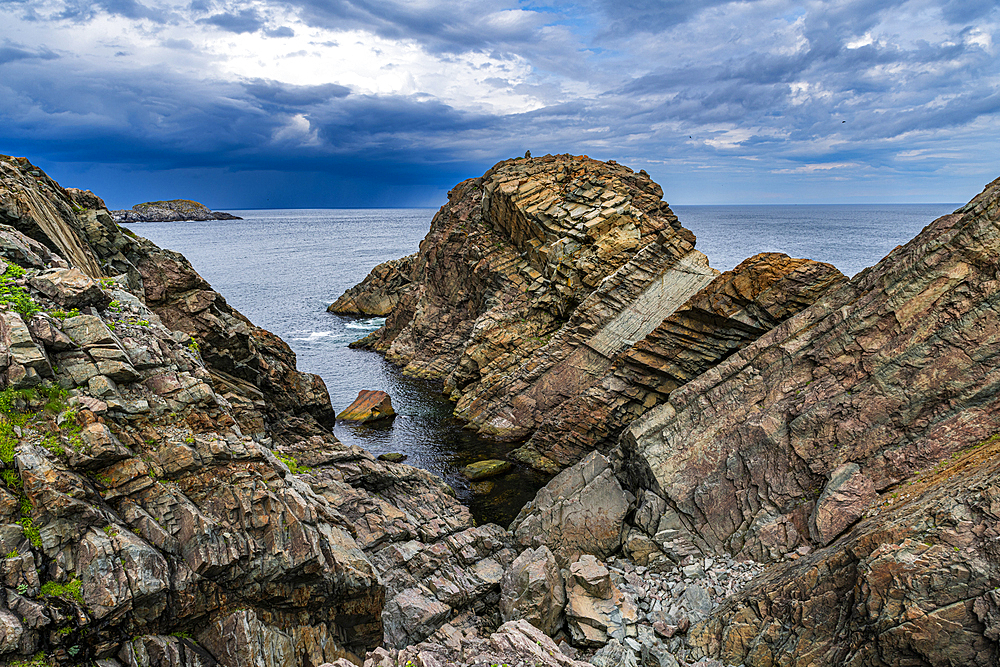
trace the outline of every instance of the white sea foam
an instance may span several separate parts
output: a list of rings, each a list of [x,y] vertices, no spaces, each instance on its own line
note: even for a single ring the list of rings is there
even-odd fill
[[[358,320],[346,323],[344,327],[348,329],[369,330],[374,330],[384,325],[385,317],[379,317],[362,320]]]

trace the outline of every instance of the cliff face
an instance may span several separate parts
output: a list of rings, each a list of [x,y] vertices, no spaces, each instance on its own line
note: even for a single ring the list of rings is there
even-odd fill
[[[681,226],[662,198],[662,190],[645,175],[613,163],[565,155],[501,162],[482,177],[463,182],[449,193],[449,202],[437,213],[416,257],[402,265],[384,264],[331,307],[334,312],[380,314],[395,284],[405,285],[383,328],[363,341],[412,375],[440,379],[457,402],[456,415],[476,426],[481,434],[501,439],[523,439],[555,406],[589,388],[634,341],[639,340],[718,274],[694,247],[694,236]]]
[[[386,641],[391,647],[422,639],[462,613],[487,628],[498,626],[499,579],[513,556],[506,531],[496,526],[477,526],[440,479],[409,466],[379,462],[365,451],[339,443],[321,424],[333,415],[321,379],[295,371],[293,354],[280,339],[252,325],[214,292],[183,258],[116,227],[91,193],[63,190],[26,161],[1,158],[0,208],[8,225],[0,225],[0,552],[0,658],[5,664],[41,653],[45,663],[148,667],[172,665],[318,665],[347,656],[354,659]]]
[[[965,207],[928,225],[915,239],[699,377],[672,392],[667,402],[644,415],[625,432],[623,477],[642,498],[635,516],[643,518],[645,538],[661,556],[730,553],[766,561],[786,560],[763,581],[697,629],[692,639],[701,652],[748,664],[994,664],[997,659],[997,602],[993,591],[1000,582],[1000,562],[995,546],[998,478],[996,436],[1000,428],[1000,178]]]

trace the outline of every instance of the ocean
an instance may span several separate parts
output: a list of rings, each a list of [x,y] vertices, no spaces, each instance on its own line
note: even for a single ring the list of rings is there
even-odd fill
[[[441,475],[468,505],[477,521],[507,524],[547,479],[522,466],[498,480],[491,493],[475,495],[459,471],[466,464],[487,458],[500,458],[515,446],[479,441],[450,416],[451,403],[430,383],[404,377],[375,353],[349,349],[346,345],[381,326],[382,318],[348,318],[326,313],[326,309],[344,290],[361,281],[376,264],[416,252],[436,209],[339,209],[229,210],[245,220],[128,224],[129,229],[165,248],[181,252],[227,301],[258,325],[284,338],[297,354],[298,369],[319,374],[326,382],[334,409],[339,412],[352,402],[362,388],[388,391],[398,415],[389,425],[370,427],[337,425],[335,433],[342,441],[360,445],[374,454],[401,452],[409,457],[406,462]],[[957,209],[961,204],[919,204],[915,205],[828,205],[672,206],[680,221],[698,237],[697,247],[709,257],[712,267],[725,271],[758,252],[775,251],[831,263],[850,277],[876,262],[896,246],[908,241],[933,219]]]

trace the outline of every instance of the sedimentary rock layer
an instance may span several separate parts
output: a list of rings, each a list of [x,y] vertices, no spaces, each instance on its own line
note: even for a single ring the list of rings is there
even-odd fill
[[[527,437],[550,410],[590,387],[625,349],[642,338],[717,274],[694,247],[694,236],[681,226],[662,198],[662,191],[645,173],[583,157],[562,155],[503,161],[479,178],[462,182],[449,193],[449,202],[437,213],[416,257],[378,266],[364,283],[345,294],[332,308],[341,313],[383,314],[390,293],[401,293],[383,328],[362,342],[382,352],[411,375],[440,379],[457,403],[455,414],[476,426],[481,434],[507,440]]]
[[[541,469],[554,471],[576,462],[592,450],[608,451],[626,426],[650,408],[664,402],[673,390],[699,375],[812,303],[829,288],[845,281],[845,277],[831,265],[774,253],[762,253],[746,260],[734,269],[720,275],[664,320],[644,338],[620,355],[608,372],[589,389],[548,413],[527,444],[514,452],[514,457]]]

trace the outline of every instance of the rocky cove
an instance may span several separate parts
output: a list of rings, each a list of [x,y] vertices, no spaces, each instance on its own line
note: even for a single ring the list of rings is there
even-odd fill
[[[386,315],[385,326],[362,341],[417,377],[440,381],[454,400],[456,415],[484,436],[519,444],[514,458],[555,475],[509,526],[477,525],[442,480],[418,468],[383,461],[332,436],[333,408],[320,378],[298,371],[289,346],[235,311],[184,259],[116,225],[98,196],[60,186],[22,158],[0,158],[0,246],[4,264],[0,333],[3,343],[0,659],[10,664],[189,665],[678,665],[993,665],[998,660],[998,516],[1000,180],[850,281],[830,265],[773,254],[756,255],[724,274],[712,269],[648,175],[576,155],[509,160],[453,188],[417,254],[382,265],[331,308],[342,313]]]

